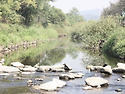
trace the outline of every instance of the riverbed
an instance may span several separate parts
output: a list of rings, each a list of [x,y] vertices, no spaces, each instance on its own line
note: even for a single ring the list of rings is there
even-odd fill
[[[84,50],[84,45],[80,43],[74,43],[70,41],[71,40],[67,38],[63,38],[55,41],[47,41],[43,43],[39,43],[36,47],[31,47],[28,49],[21,49],[12,53],[9,55],[7,55],[4,57],[6,61],[5,64],[8,65],[12,62],[15,61],[21,62],[22,63],[26,65],[30,65],[33,66],[38,63],[41,65],[60,65],[65,63],[69,65],[72,69],[73,72],[80,72],[84,74],[85,74],[82,78],[78,78],[73,80],[65,81],[67,85],[57,91],[46,92],[41,90],[42,91],[35,90],[30,87],[27,86],[27,81],[31,79],[37,84],[41,84],[49,81],[53,79],[53,78],[57,78],[58,80],[59,76],[57,76],[63,73],[57,72],[49,72],[45,73],[37,72],[29,73],[24,73],[21,75],[14,75],[4,76],[0,76],[0,94],[47,94],[108,94],[106,93],[113,94],[117,94],[118,92],[114,91],[117,89],[122,89],[122,92],[119,92],[119,94],[124,94],[125,92],[125,78],[121,78],[123,74],[118,74],[114,73],[110,76],[105,76],[99,73],[95,72],[91,72],[88,70],[86,68],[87,65],[102,65],[106,63],[112,66],[113,67],[115,67],[118,60],[113,58],[105,57],[102,54],[101,57],[98,53],[86,50],[85,48]],[[107,79],[109,81],[109,85],[106,87],[98,88],[100,89],[95,88],[91,90],[84,90],[82,89],[85,84],[85,80],[86,78],[94,76],[95,74],[100,77]],[[33,80],[36,78],[41,78],[44,80],[42,81],[37,81]],[[118,78],[122,80],[118,81],[117,80]],[[19,77],[21,78],[23,79],[19,79]]]

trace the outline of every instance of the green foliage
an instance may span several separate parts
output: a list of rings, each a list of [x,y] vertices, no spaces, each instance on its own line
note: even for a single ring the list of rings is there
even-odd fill
[[[118,27],[117,22],[117,20],[110,17],[105,19],[103,18],[98,21],[89,21],[85,23],[81,23],[77,24],[78,25],[73,27],[77,27],[73,29],[73,32],[77,33],[72,36],[73,40],[74,38],[79,40],[80,39],[91,48],[99,48],[100,44],[101,39],[102,40],[106,40],[109,36],[110,34],[114,32],[114,30]]]
[[[0,40],[0,44],[5,45],[7,45],[12,43],[16,44],[17,42],[17,44],[22,42],[26,40],[29,41],[39,40],[46,39],[50,39],[57,38],[58,36],[58,32],[53,28],[55,27],[49,27],[45,29],[45,28],[37,26],[37,25],[27,28],[17,25],[11,25],[9,26],[5,24],[0,24],[0,28],[2,25],[3,28],[3,26],[7,29],[2,28],[4,29],[1,28],[0,37],[1,37]]]
[[[125,31],[125,29],[121,28],[116,30],[115,29],[115,33],[109,37],[108,41],[104,44],[103,48],[103,52],[108,53],[110,55],[115,56],[113,57],[124,58],[125,56],[125,36],[124,38],[125,34],[124,29]]]
[[[73,8],[70,12],[66,14],[68,22],[69,22],[69,26],[70,24],[71,26],[78,22],[80,22],[84,21],[84,20],[83,16],[80,15],[78,10],[75,8]]]
[[[114,15],[115,17],[118,13],[118,15],[122,15],[122,12],[125,11],[125,0],[117,0],[119,1],[115,3],[111,3],[109,7],[104,9],[102,15],[103,16]]]
[[[115,3],[111,3],[109,7],[105,8],[102,13],[102,16],[106,17],[110,15],[117,16],[117,15],[121,16],[120,21],[121,19],[121,24],[124,28],[125,26],[125,14],[122,13],[125,13],[125,0],[119,0]]]

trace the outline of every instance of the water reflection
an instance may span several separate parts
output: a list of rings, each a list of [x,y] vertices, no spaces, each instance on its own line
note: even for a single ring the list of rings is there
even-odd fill
[[[71,59],[75,59],[79,56],[79,52],[83,53],[87,53],[88,56],[82,57],[82,61],[84,65],[85,64],[102,65],[105,63],[106,63],[113,66],[113,67],[116,66],[116,62],[120,61],[117,59],[112,58],[106,55],[102,55],[100,56],[99,57],[98,52],[94,52],[84,49],[83,45],[78,43],[72,43],[69,38],[68,40],[66,37],[66,39],[54,41],[47,42],[43,43],[38,43],[40,44],[36,46],[38,47],[32,47],[26,50],[21,49],[17,51],[12,53],[11,55],[5,56],[6,61],[6,65],[8,65],[12,62],[13,62],[17,61],[22,63],[26,65],[30,65],[33,66],[38,63],[41,65],[52,65],[62,61],[66,56],[67,54],[71,57],[73,58]],[[120,62],[122,62],[121,60]]]
[[[63,58],[66,56],[66,53],[64,49],[60,48],[56,48],[49,51],[46,51],[41,58],[39,64],[42,65],[52,65],[58,62],[62,62],[60,61],[64,59]]]
[[[66,63],[70,65],[73,70],[78,72],[79,71],[84,73],[85,74],[86,74],[83,78],[70,81],[67,82],[68,85],[62,89],[58,92],[56,93],[63,94],[67,94],[71,93],[73,94],[77,93],[81,94],[82,93],[89,94],[93,93],[94,94],[107,94],[110,90],[111,94],[114,94],[113,90],[110,89],[114,89],[110,86],[107,88],[109,89],[108,92],[106,88],[95,90],[95,93],[90,91],[83,91],[81,86],[82,86],[85,84],[84,79],[88,77],[92,76],[95,74],[94,72],[90,73],[85,67],[90,64],[95,65],[102,65],[105,63],[106,63],[113,66],[114,68],[116,60],[109,57],[99,56],[98,53],[86,50],[83,46],[85,45],[77,43],[73,43],[68,39],[60,39],[62,40],[52,41],[41,43],[36,47],[32,47],[26,50],[21,49],[5,57],[6,61],[7,66],[8,65],[12,62],[14,61],[18,61],[24,64],[33,66],[38,63],[41,65],[46,65],[61,64]],[[2,94],[21,94],[28,92],[27,94],[31,92],[35,92],[36,91],[32,91],[28,86],[27,88],[26,82],[27,80],[18,81],[13,78],[9,78],[5,79],[0,78],[0,92],[2,92]],[[59,74],[49,73],[36,73],[34,74],[33,75],[31,74],[23,77],[27,79],[38,77],[36,78],[40,78],[44,77],[45,80],[42,83],[49,81],[53,78],[55,77],[57,78]],[[113,73],[112,78],[108,77],[105,79],[109,79],[110,83],[114,85],[116,88],[116,79],[121,76]],[[97,73],[95,73],[99,75],[101,74]],[[102,92],[104,91],[105,93]]]

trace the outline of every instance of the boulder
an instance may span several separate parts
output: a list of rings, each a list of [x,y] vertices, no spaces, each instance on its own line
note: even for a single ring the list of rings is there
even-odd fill
[[[40,90],[53,91],[58,89],[56,88],[60,88],[66,85],[66,83],[62,81],[57,79],[53,79],[53,80],[40,85],[33,86],[34,89]]]
[[[121,68],[114,68],[111,70],[115,73],[125,73],[125,69]]]
[[[92,90],[92,87],[90,86],[87,86],[83,87],[83,90]]]
[[[125,75],[122,75],[122,78],[125,78]]]
[[[87,68],[85,69],[91,69],[95,66],[91,65],[89,65],[85,67]]]
[[[0,73],[0,76],[9,76],[11,74],[7,73]]]
[[[21,71],[26,72],[34,72],[38,69],[31,66],[27,66],[23,68],[20,68]]]
[[[62,64],[64,65],[64,69],[68,71],[73,69],[67,64]]]
[[[85,74],[81,73],[70,73],[66,74],[62,74],[58,77],[62,80],[71,80],[77,78],[83,78],[81,77]]]
[[[99,86],[108,84],[108,81],[106,79],[99,77],[90,77],[86,79],[85,80],[86,84],[93,87],[98,87]]]
[[[117,63],[118,68],[117,66],[117,68],[113,68],[113,70],[111,70],[115,73],[125,73],[125,64],[123,63]]]
[[[111,75],[112,73],[112,71],[111,66],[108,65],[104,67],[99,71],[102,73]]]
[[[35,71],[40,72],[46,72],[50,71],[57,72],[62,72],[71,70],[72,69],[68,66],[70,65],[64,64],[63,65],[59,65],[49,66],[41,66],[37,67],[37,70]]]
[[[35,72],[21,72],[21,75],[28,75],[35,74]]]
[[[125,69],[125,64],[123,63],[117,63],[118,68]]]
[[[0,61],[1,64],[4,64],[5,60],[3,57]]]
[[[66,74],[61,74],[59,77],[59,79],[64,80],[71,80],[76,78],[72,75]]]
[[[53,65],[55,66],[50,66],[51,70],[62,69],[64,69],[64,65]]]
[[[12,73],[19,72],[21,71],[17,68],[10,66],[0,66],[0,72],[8,73]]]
[[[75,77],[76,78],[83,78],[81,77],[85,74],[81,73],[69,73],[69,75],[71,75]]]
[[[65,72],[65,70],[63,69],[54,69],[50,71],[54,72]]]
[[[36,71],[39,72],[47,72],[51,70],[51,66],[39,66]]]
[[[24,66],[22,63],[18,62],[12,62],[11,65],[12,66],[19,68],[25,67]]]
[[[104,68],[101,66],[94,66],[94,69],[99,72],[100,72],[101,68],[102,69]]]
[[[101,66],[94,66],[91,65],[86,67],[88,69],[90,69],[90,71],[96,71],[100,72],[101,68],[102,69],[104,68]]]
[[[122,89],[117,89],[114,91],[118,92],[122,92]]]

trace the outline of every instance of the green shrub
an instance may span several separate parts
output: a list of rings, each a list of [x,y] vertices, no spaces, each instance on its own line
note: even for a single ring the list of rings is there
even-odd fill
[[[125,29],[122,28],[120,29],[115,30],[115,33],[111,35],[107,41],[106,43],[105,41],[103,48],[103,52],[115,57],[121,58],[125,57],[125,36],[124,38],[125,34],[125,31],[124,33]]]

